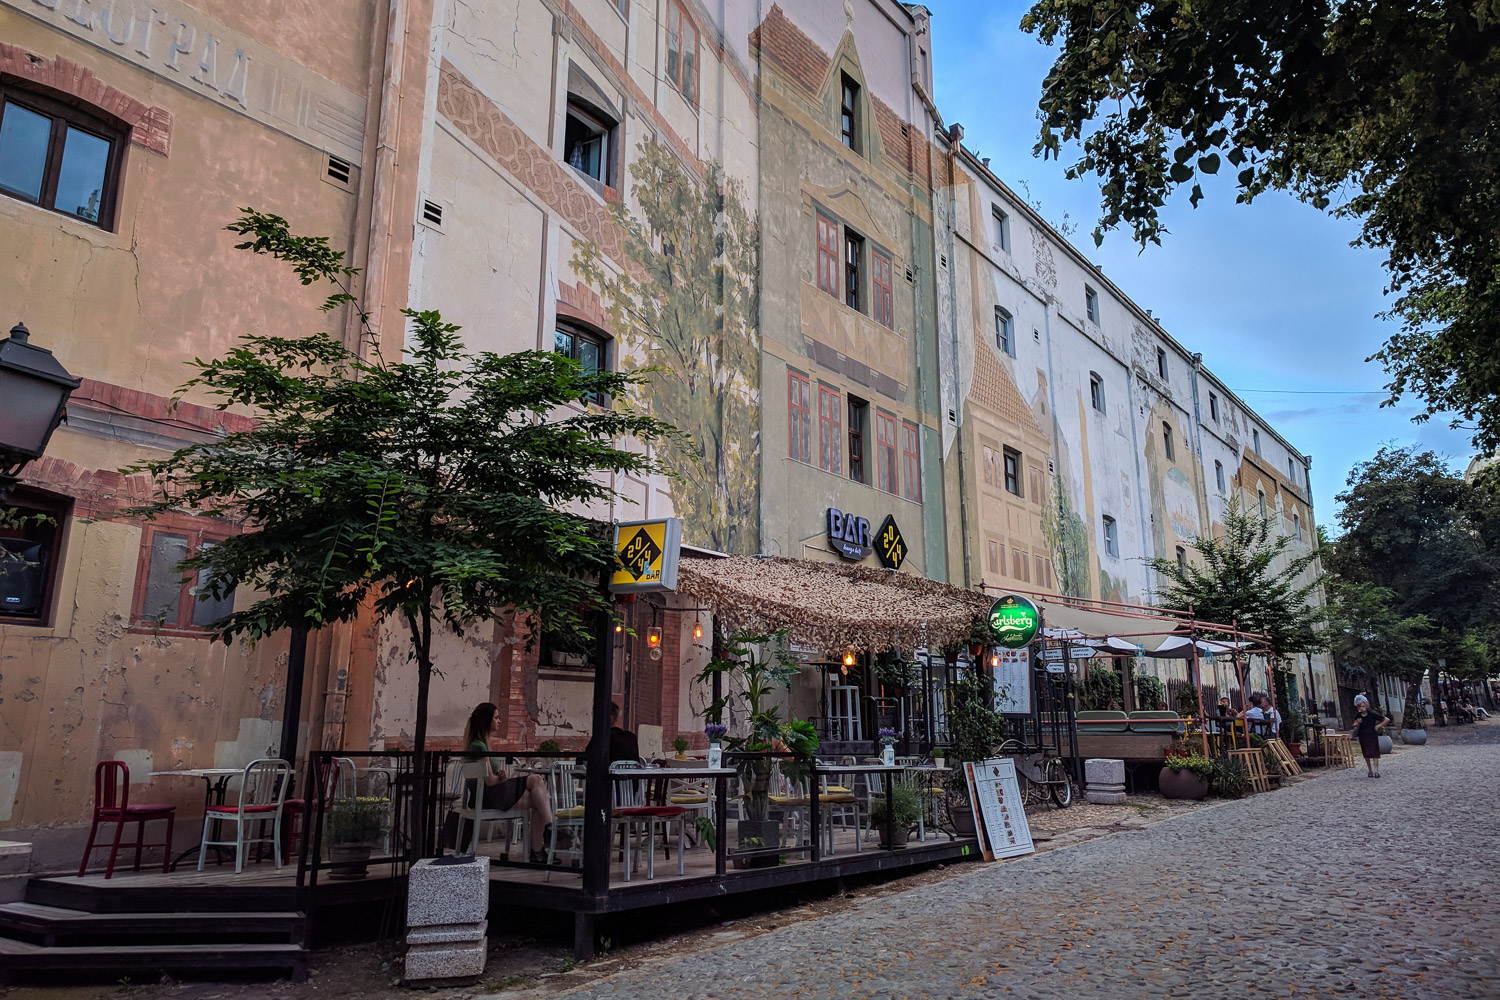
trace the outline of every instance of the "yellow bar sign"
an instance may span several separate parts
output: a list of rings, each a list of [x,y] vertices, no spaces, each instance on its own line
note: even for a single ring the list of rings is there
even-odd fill
[[[614,543],[616,565],[611,578],[610,591],[617,593],[675,590],[681,539],[681,521],[675,517],[648,521],[624,522],[615,524]]]

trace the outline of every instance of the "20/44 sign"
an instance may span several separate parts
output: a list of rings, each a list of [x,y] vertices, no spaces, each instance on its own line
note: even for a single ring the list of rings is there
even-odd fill
[[[888,569],[900,569],[907,555],[907,547],[893,516],[888,514],[877,531],[875,541],[875,547],[882,566]]]
[[[681,521],[674,517],[660,520],[617,523],[615,529],[616,566],[612,574],[609,589],[615,593],[675,590],[678,559],[681,541]]]
[[[1040,623],[1040,615],[1035,605],[1025,598],[1014,595],[1005,595],[998,599],[992,607],[989,616],[989,627],[995,643],[1008,648],[1019,648],[1028,644],[1035,636]]]

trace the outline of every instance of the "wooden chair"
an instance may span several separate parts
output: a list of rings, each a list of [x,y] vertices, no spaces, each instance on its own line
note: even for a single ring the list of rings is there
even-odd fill
[[[133,870],[140,871],[142,849],[146,846],[163,848],[162,872],[169,872],[175,812],[175,807],[157,803],[129,804],[129,768],[123,761],[103,761],[96,765],[94,807],[91,829],[78,873],[79,878],[85,874],[100,823],[115,823],[115,828],[104,878],[111,879],[120,847],[135,847]],[[161,819],[167,823],[164,843],[143,844],[145,822]],[[136,842],[121,844],[121,836],[125,824],[134,822],[137,827]]]
[[[1351,768],[1354,764],[1351,738],[1351,734],[1329,733],[1325,732],[1324,743],[1327,766],[1331,768],[1336,766],[1342,769]]]
[[[1267,740],[1266,746],[1271,749],[1276,758],[1278,768],[1284,775],[1291,776],[1301,775],[1303,771],[1283,741],[1278,738]]]
[[[206,808],[197,870],[202,871],[209,846],[233,846],[236,850],[235,873],[242,873],[247,847],[253,844],[268,842],[272,844],[275,864],[278,869],[283,865],[280,833],[285,797],[292,775],[291,765],[283,759],[269,758],[251,762],[242,771],[238,802],[234,805],[213,805]],[[233,823],[236,838],[228,841],[210,840],[211,825],[217,823]],[[265,823],[271,823],[269,835],[261,835]]]
[[[1239,748],[1229,751],[1230,759],[1239,761],[1245,769],[1250,781],[1252,790],[1256,792],[1268,792],[1270,788],[1269,778],[1266,769],[1263,753],[1260,748]]]
[[[504,810],[490,809],[483,807],[484,781],[490,774],[488,759],[483,758],[473,761],[458,760],[450,763],[456,772],[455,809],[459,815],[459,834],[454,853],[475,854],[480,840],[480,823],[507,823],[506,849],[500,856],[502,860],[509,860],[510,851],[517,843],[517,825],[524,858],[528,842],[529,811],[523,808],[515,808]]]

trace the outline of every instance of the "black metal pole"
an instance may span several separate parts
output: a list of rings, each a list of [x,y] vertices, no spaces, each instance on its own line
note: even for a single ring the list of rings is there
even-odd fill
[[[306,629],[293,629],[290,640],[286,688],[280,746],[280,758],[292,764],[295,773],[308,637]]]
[[[608,894],[610,845],[610,829],[609,722],[613,667],[613,601],[608,589],[608,575],[601,580],[602,605],[597,617],[596,656],[591,741],[586,760],[585,783],[585,803],[582,880],[584,892],[601,912]]]

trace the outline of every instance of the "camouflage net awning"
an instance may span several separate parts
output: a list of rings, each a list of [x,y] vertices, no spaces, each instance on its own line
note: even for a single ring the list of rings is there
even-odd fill
[[[881,651],[892,648],[907,653],[919,647],[934,649],[968,639],[975,616],[986,613],[994,599],[979,591],[967,590],[910,574],[858,565],[844,565],[781,557],[734,556],[720,559],[683,559],[679,565],[678,591],[697,599],[732,631],[775,632],[785,628],[792,643],[816,648],[830,655],[849,649]]]

